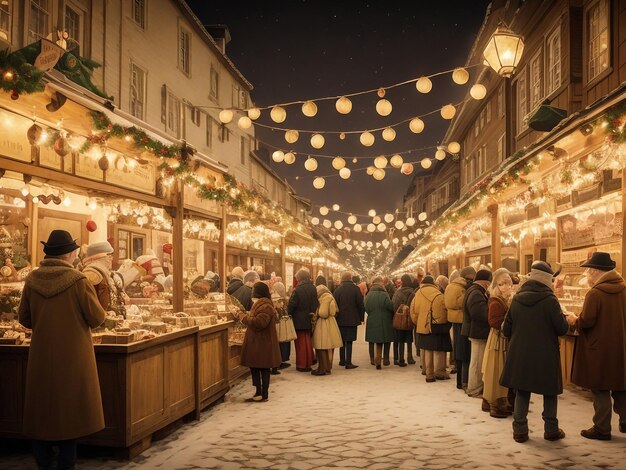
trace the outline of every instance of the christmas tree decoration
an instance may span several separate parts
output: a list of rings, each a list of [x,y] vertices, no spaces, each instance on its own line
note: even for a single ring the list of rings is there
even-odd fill
[[[86,229],[90,232],[95,232],[97,229],[97,225],[95,221],[91,220],[90,220],[86,222]]]
[[[64,157],[69,153],[71,149],[70,148],[67,139],[61,135],[55,140],[53,148],[54,150],[59,156]]]
[[[27,136],[28,140],[31,145],[37,145],[41,138],[42,134],[43,131],[41,127],[35,123],[32,124],[27,131]]]
[[[106,157],[108,156],[102,156],[98,161],[98,167],[103,171],[107,171],[109,168],[109,159]]]
[[[10,93],[10,98],[15,101],[19,99],[20,95],[18,94],[20,93],[15,90],[12,90],[11,95]]]

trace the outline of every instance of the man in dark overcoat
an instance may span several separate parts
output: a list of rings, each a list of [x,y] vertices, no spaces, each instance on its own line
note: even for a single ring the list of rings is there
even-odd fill
[[[502,332],[510,341],[505,364],[500,381],[501,386],[516,389],[516,395],[514,408],[513,437],[516,442],[524,442],[528,440],[528,424],[527,417],[531,392],[543,395],[544,439],[552,441],[562,439],[566,434],[558,427],[557,410],[557,397],[563,390],[558,337],[564,335],[568,329],[568,324],[563,314],[559,303],[552,289],[553,272],[549,264],[542,261],[536,261],[532,264],[529,279],[513,298],[511,307],[503,325]]]
[[[333,294],[338,307],[337,321],[342,337],[343,345],[340,349],[340,360],[339,365],[343,366],[347,369],[353,369],[359,366],[352,363],[352,346],[357,337],[357,328],[364,320],[365,313],[363,296],[360,289],[355,283],[351,272],[347,271],[342,273],[340,285],[336,288]]]
[[[287,308],[289,314],[292,316],[297,336],[296,340],[294,341],[296,353],[296,370],[300,372],[310,372],[314,358],[311,340],[312,326],[312,318],[319,306],[319,302],[316,289],[311,280],[309,271],[305,269],[300,269],[295,276],[297,284],[289,300]]]
[[[623,278],[615,271],[616,263],[611,258],[609,253],[597,252],[581,266],[586,268],[586,275],[591,288],[586,294],[582,310],[578,317],[572,314],[567,317],[568,323],[580,332],[575,343],[571,381],[577,385],[590,389],[593,395],[594,414],[592,428],[580,431],[582,436],[589,439],[611,440],[611,394],[614,401],[614,408],[619,417],[619,431],[626,433],[626,285]]]

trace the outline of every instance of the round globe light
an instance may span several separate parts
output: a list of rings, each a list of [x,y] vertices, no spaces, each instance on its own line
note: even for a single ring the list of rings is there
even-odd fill
[[[343,222],[340,220],[336,220],[334,223],[335,228],[339,230],[343,228]]]
[[[250,129],[252,125],[252,123],[251,119],[247,116],[243,116],[239,118],[238,123],[238,127],[244,130]]]
[[[384,221],[388,223],[392,222],[394,219],[394,218],[393,214],[389,213],[388,213],[384,215]]]
[[[418,219],[421,221],[425,221],[427,218],[427,214],[426,212],[422,212],[418,215]]]
[[[392,241],[392,243],[397,244],[398,244],[399,240],[398,238],[394,238]]]
[[[259,118],[261,114],[261,110],[257,108],[251,108],[247,110],[248,117],[252,120],[255,120]]]
[[[232,120],[234,115],[232,110],[228,109],[223,109],[225,110],[220,111],[219,116],[218,116],[221,123],[226,124],[230,123]]]
[[[281,123],[285,121],[286,117],[286,110],[283,108],[279,106],[275,106],[271,109],[270,114],[270,116],[273,121],[277,123]]]
[[[395,228],[399,230],[402,230],[405,226],[404,222],[403,222],[399,220],[395,222]]]
[[[440,161],[444,160],[446,157],[446,152],[440,146],[435,153],[435,158]]]
[[[374,166],[368,166],[366,170],[367,175],[371,176],[376,169]]]
[[[403,163],[401,169],[401,173],[405,174],[406,175],[410,175],[414,171],[414,167],[412,163]]]
[[[345,167],[339,170],[339,175],[342,179],[346,179],[350,178],[351,174],[351,170],[349,168]]]
[[[375,180],[379,181],[385,178],[385,170],[383,169],[377,168],[372,175]]]
[[[318,225],[319,223],[319,218],[315,217],[314,216],[311,220],[312,225]]]
[[[340,249],[344,249],[346,246],[347,245],[343,242],[339,242],[337,245],[338,248]]]
[[[417,134],[421,133],[424,129],[424,121],[419,118],[413,118],[409,123],[409,128],[412,132]]]
[[[362,226],[359,224],[355,224],[353,228],[354,232],[358,233],[362,231]]]
[[[314,158],[310,157],[305,161],[304,166],[307,171],[315,171],[318,167],[318,163],[316,159]]]
[[[373,145],[375,141],[375,138],[373,134],[367,131],[363,132],[360,136],[360,141],[363,146],[369,147]]]
[[[341,96],[336,102],[335,107],[336,105],[336,110],[341,114],[349,114],[351,111],[352,107],[352,103],[350,99],[344,96]]]
[[[469,79],[469,74],[466,69],[462,68],[456,68],[452,73],[452,78],[453,82],[459,85],[462,85],[466,83]]]
[[[320,134],[314,134],[311,138],[310,142],[312,147],[316,149],[321,149],[324,145],[325,141],[324,137]]]
[[[423,232],[424,231],[420,228],[419,227],[416,231],[417,236],[418,235],[421,235]]]
[[[285,140],[289,143],[294,143],[298,141],[299,137],[299,132],[296,130],[287,130],[285,133]]]
[[[325,206],[321,206],[319,209],[320,214],[324,216],[328,214],[329,212],[329,208]]]
[[[376,226],[372,223],[371,223],[367,225],[367,231],[371,233],[375,231],[376,230]]]
[[[323,226],[326,228],[331,228],[332,224],[330,220],[326,219],[323,222]]]
[[[314,117],[317,113],[318,109],[316,104],[312,101],[307,101],[303,103],[302,108],[302,112],[305,116],[310,117]]]
[[[346,245],[346,249],[347,251],[351,251],[352,250],[352,246],[350,245]]]
[[[432,161],[428,158],[423,158],[420,163],[423,169],[429,169],[432,165]]]
[[[284,159],[285,163],[290,165],[294,163],[295,163],[296,159],[295,153],[289,152],[285,154]]]
[[[415,225],[416,221],[415,218],[411,217],[408,217],[406,221],[406,225],[410,227]]]
[[[375,247],[378,249],[381,245],[381,243],[380,242],[376,242]]]
[[[374,159],[374,166],[379,169],[384,169],[387,165],[388,162],[386,157],[384,156],[379,156]]]
[[[376,215],[376,211],[374,209],[370,209],[368,212],[368,216],[373,217],[377,216]]]
[[[339,170],[345,167],[346,163],[344,158],[343,160],[343,158],[338,156],[338,157],[333,158],[332,163],[331,163],[333,168],[337,170]]]
[[[341,207],[337,204],[333,204],[332,208],[334,211],[338,211],[340,208]]]
[[[480,84],[474,84],[470,89],[470,95],[473,99],[480,100],[484,99],[487,93],[486,87],[484,85]]]
[[[348,220],[348,223],[352,225],[356,224],[357,220],[357,217],[353,215],[350,215],[347,220]]]
[[[274,162],[279,163],[284,161],[285,153],[279,150],[277,150],[272,153],[272,158]]]
[[[395,140],[396,135],[396,131],[392,128],[388,127],[390,128],[385,128],[382,132],[382,136],[384,140],[390,142],[394,140]]]
[[[432,88],[432,84],[431,80],[427,77],[420,77],[416,82],[416,88],[418,92],[423,93],[425,94],[430,92]]]
[[[384,232],[386,229],[386,225],[383,223],[381,223],[377,225],[377,230],[380,232]]]
[[[381,99],[377,102],[376,106],[376,110],[379,115],[384,116],[388,116],[392,111],[392,104],[386,99]]]
[[[392,156],[390,160],[390,165],[394,168],[401,168],[401,167],[403,163],[403,159],[401,155],[397,154],[396,154]]]
[[[381,217],[377,215],[372,218],[372,222],[377,225],[378,224],[382,222],[382,218]]]
[[[316,177],[313,182],[313,185],[315,189],[320,189],[324,188],[325,184],[325,179],[322,177]]]
[[[449,104],[442,107],[440,112],[443,119],[449,120],[453,118],[454,117],[456,113],[456,109],[455,108],[452,104]]]
[[[461,148],[460,144],[457,142],[450,142],[448,145],[448,151],[452,154],[456,154],[460,152]]]

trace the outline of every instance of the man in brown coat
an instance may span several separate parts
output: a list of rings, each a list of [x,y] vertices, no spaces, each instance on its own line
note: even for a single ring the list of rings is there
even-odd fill
[[[32,329],[32,337],[27,368],[23,428],[24,434],[33,439],[33,451],[39,468],[53,468],[52,446],[59,446],[57,469],[73,468],[76,460],[76,439],[104,429],[104,418],[96,363],[90,328],[100,325],[104,320],[106,314],[99,302],[94,289],[84,275],[74,268],[72,264],[77,254],[78,246],[66,230],[52,230],[47,242],[43,242],[45,257],[40,266],[27,277],[18,311],[20,324]]]
[[[626,434],[626,285],[623,278],[614,270],[616,264],[607,253],[597,252],[581,266],[587,268],[586,273],[591,289],[586,295],[580,316],[568,315],[567,319],[569,324],[577,328],[579,335],[576,340],[574,351],[571,381],[592,391],[594,408],[593,425],[590,429],[580,431],[582,436],[589,439],[611,440],[611,394],[614,401],[614,408],[619,417],[619,431]]]

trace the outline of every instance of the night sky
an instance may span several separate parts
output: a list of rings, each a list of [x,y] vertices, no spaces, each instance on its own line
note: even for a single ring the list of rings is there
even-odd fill
[[[485,0],[425,2],[361,1],[337,1],[223,2],[187,1],[204,24],[227,24],[233,40],[227,45],[227,54],[253,86],[252,100],[258,106],[347,94],[386,86],[465,65],[467,56],[482,22],[489,2]],[[392,212],[401,205],[402,197],[412,178],[401,174],[399,170],[388,168],[384,181],[376,181],[364,171],[353,171],[371,165],[374,156],[438,145],[450,123],[437,114],[424,119],[426,127],[422,134],[411,134],[406,123],[396,128],[397,136],[393,142],[385,142],[378,131],[374,146],[367,148],[361,145],[357,134],[347,135],[343,141],[336,135],[326,135],[326,145],[317,151],[309,145],[310,136],[301,133],[298,143],[289,144],[283,139],[284,132],[272,131],[256,126],[256,137],[269,145],[298,152],[297,161],[292,165],[272,163],[272,167],[289,181],[298,194],[311,199],[314,206],[313,215],[320,217],[316,206],[338,203],[342,211],[364,214],[373,207],[378,213]],[[464,86],[454,85],[449,74],[433,79],[433,90],[426,95],[417,92],[413,83],[387,91],[385,96],[393,105],[393,112],[387,117],[380,117],[374,109],[379,97],[374,93],[352,98],[353,108],[349,115],[339,115],[335,109],[335,100],[318,102],[318,115],[312,118],[303,117],[300,104],[287,107],[287,120],[279,125],[269,119],[269,111],[264,111],[258,122],[287,129],[291,128],[318,131],[342,131],[378,128],[438,109],[445,104],[460,102],[478,74],[478,67],[470,70],[470,81]],[[320,167],[313,173],[305,171],[303,164],[308,154],[342,155],[353,172],[349,180],[335,176],[327,178],[325,189],[317,190],[312,187],[313,176],[338,175],[331,165],[331,158],[317,158]],[[434,157],[434,150],[424,150],[403,157],[405,161],[416,161],[426,156]],[[360,158],[358,163],[351,163],[354,157]],[[335,220],[332,211],[328,218]]]

